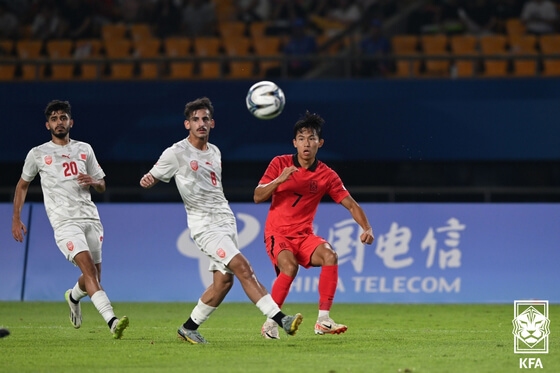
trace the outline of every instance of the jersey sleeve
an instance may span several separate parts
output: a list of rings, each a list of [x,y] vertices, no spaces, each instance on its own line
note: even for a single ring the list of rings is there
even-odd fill
[[[167,148],[162,154],[156,163],[149,172],[155,178],[166,183],[168,183],[171,179],[177,172],[179,167],[179,164],[174,152],[171,148]]]
[[[270,163],[267,168],[264,174],[260,180],[258,184],[261,185],[268,184],[279,176],[280,176],[282,170],[280,168],[280,161],[278,157],[275,157]]]
[[[39,170],[34,154],[34,149],[31,149],[28,153],[25,160],[22,172],[21,178],[27,182],[31,182],[35,177],[39,171]]]
[[[333,199],[334,202],[339,203],[350,194],[344,185],[341,179],[338,174],[334,171],[332,171],[330,186],[328,192],[329,196]]]
[[[99,164],[97,160],[94,152],[92,147],[88,144],[88,152],[86,160],[87,173],[94,178],[98,179],[102,179],[106,176],[103,170]]]

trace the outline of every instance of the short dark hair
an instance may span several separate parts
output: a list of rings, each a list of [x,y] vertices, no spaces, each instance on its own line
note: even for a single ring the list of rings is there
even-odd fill
[[[69,117],[71,117],[71,106],[69,102],[67,101],[56,100],[52,100],[52,101],[48,103],[46,108],[45,109],[44,113],[47,120],[48,120],[53,112],[63,111],[64,113],[68,114]]]
[[[294,130],[294,140],[298,134],[305,128],[316,132],[320,140],[322,137],[322,127],[325,121],[319,114],[307,112],[295,123]]]
[[[210,100],[206,97],[201,97],[203,98],[197,98],[196,100],[189,102],[185,105],[184,114],[186,119],[189,120],[190,117],[192,113],[198,110],[203,109],[208,109],[210,113],[211,118],[213,118],[214,110],[214,109]]]

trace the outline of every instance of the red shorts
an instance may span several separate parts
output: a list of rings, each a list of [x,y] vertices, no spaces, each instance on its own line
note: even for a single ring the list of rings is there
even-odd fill
[[[296,258],[298,264],[306,268],[310,268],[311,257],[316,248],[320,245],[328,242],[320,237],[313,234],[297,236],[283,236],[274,234],[265,238],[265,243],[267,252],[275,268],[278,268],[277,261],[277,257],[280,252],[284,250],[288,250],[292,252]]]

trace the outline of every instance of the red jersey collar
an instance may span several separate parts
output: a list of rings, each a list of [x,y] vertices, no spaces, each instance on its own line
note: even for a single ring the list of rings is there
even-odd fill
[[[310,171],[315,172],[316,169],[318,165],[318,160],[316,157],[315,160],[313,164],[307,169]],[[292,158],[293,160],[293,164],[297,167],[302,167],[298,160],[297,154],[298,153],[294,154]]]

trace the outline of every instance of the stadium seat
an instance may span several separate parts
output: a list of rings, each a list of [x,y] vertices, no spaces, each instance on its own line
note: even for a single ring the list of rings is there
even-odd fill
[[[43,46],[43,42],[39,40],[25,39],[21,39],[16,42],[16,52],[19,59],[23,61],[40,58]],[[43,78],[45,68],[44,64],[22,63],[21,70],[22,74],[20,79],[24,80],[33,80]]]
[[[0,81],[6,81],[13,80],[15,77],[16,64],[15,59],[14,57],[6,57],[8,58],[13,62],[9,63],[6,63],[0,64]]]
[[[245,37],[240,37],[233,39],[228,39],[224,41],[224,46],[225,54],[229,57],[246,57],[250,56],[250,51],[251,43],[249,39]],[[228,62],[229,70],[227,77],[232,78],[248,78],[253,76],[254,66],[254,61],[230,61]]]
[[[446,34],[436,34],[432,35],[422,35],[420,38],[420,43],[423,54],[427,57],[432,56],[449,57],[449,54],[447,50],[448,40]],[[425,70],[424,74],[432,77],[436,76],[443,77],[449,75],[450,61],[449,59],[433,59],[427,58],[424,60]]]
[[[115,59],[127,58],[132,57],[130,53],[132,45],[131,41],[127,39],[120,39],[115,40],[105,40],[104,45],[105,53],[108,58]],[[133,77],[134,69],[134,62],[121,62],[111,61],[109,64],[110,69],[109,78],[114,79],[130,79]]]
[[[560,76],[560,58],[547,58],[547,55],[560,55],[560,34],[551,34],[549,35],[541,35],[539,39],[539,44],[543,59],[542,60],[542,64],[543,68],[542,75],[547,76]]]
[[[167,57],[187,57],[191,55],[191,39],[186,37],[169,37],[164,40],[164,52]],[[175,79],[185,79],[193,77],[194,63],[192,62],[170,62],[169,67],[169,77]]]
[[[99,78],[102,74],[103,64],[90,62],[85,62],[94,58],[101,58],[101,50],[102,44],[99,39],[80,39],[75,42],[74,56],[79,64],[79,78],[84,79],[91,80]]]
[[[112,40],[116,40],[126,38],[127,34],[127,25],[120,23],[108,23],[101,26],[101,36],[104,41]]]
[[[134,50],[135,56],[139,57],[140,59],[145,58],[155,58],[160,55],[160,51],[161,43],[160,39],[151,38],[147,39],[138,39],[133,42],[134,46]],[[157,62],[144,62],[140,61],[140,73],[139,77],[145,79],[154,79],[160,77],[160,64]]]
[[[480,37],[479,42],[483,63],[483,71],[482,75],[485,77],[504,77],[508,75],[508,59],[504,58],[492,58],[496,56],[509,56],[506,47],[507,43],[507,39],[505,35],[487,35]]]
[[[194,51],[196,56],[201,58],[210,57],[220,57],[221,39],[217,37],[198,37],[194,39]],[[221,76],[221,61],[201,61],[199,64],[199,68],[198,77],[203,78],[217,78]]]
[[[134,41],[153,38],[151,26],[149,24],[145,23],[136,23],[130,25],[128,30],[130,35],[130,38]]]
[[[255,55],[259,57],[269,58],[282,56],[281,50],[282,42],[282,38],[278,36],[264,36],[266,37],[254,38],[253,41],[253,46],[255,51]],[[267,70],[280,67],[282,63],[278,60],[260,60],[258,63],[258,67],[259,75],[263,78],[266,74]]]
[[[13,40],[0,40],[0,56],[12,56],[14,51],[14,46],[15,44]]]
[[[505,25],[506,33],[509,36],[515,36],[524,35],[526,31],[526,28],[523,22],[520,18],[510,18],[505,21]]]
[[[46,50],[51,62],[51,73],[50,78],[56,80],[68,80],[72,79],[74,75],[75,65],[74,63],[57,63],[57,60],[64,59],[71,59],[74,46],[74,42],[72,40],[64,39],[58,40],[50,40],[46,42]]]
[[[0,80],[4,81],[11,80],[15,78],[16,63],[13,53],[14,45],[14,41],[10,40],[0,40],[0,55],[3,59],[10,60],[6,63],[0,64]]]
[[[396,58],[395,63],[395,77],[409,77],[418,76],[420,72],[420,59],[416,59],[415,57],[419,57],[418,46],[419,41],[417,36],[411,35],[396,35],[391,38],[391,47]]]
[[[239,21],[228,21],[224,22],[220,22],[218,25],[218,30],[222,38],[235,38],[242,37],[246,36],[246,23]]]
[[[514,57],[512,61],[513,71],[513,76],[535,76],[537,73],[537,58],[538,53],[536,48],[537,44],[537,37],[534,35],[508,35],[510,52]],[[536,57],[532,59],[526,59],[530,56]]]
[[[250,23],[249,28],[249,36],[254,39],[266,36],[266,31],[269,26],[270,26],[270,22],[264,21],[254,21]]]
[[[450,45],[451,53],[454,58],[455,77],[474,77],[477,71],[477,60],[474,58],[480,55],[477,50],[478,40],[475,36],[469,35],[455,35],[450,37]]]

